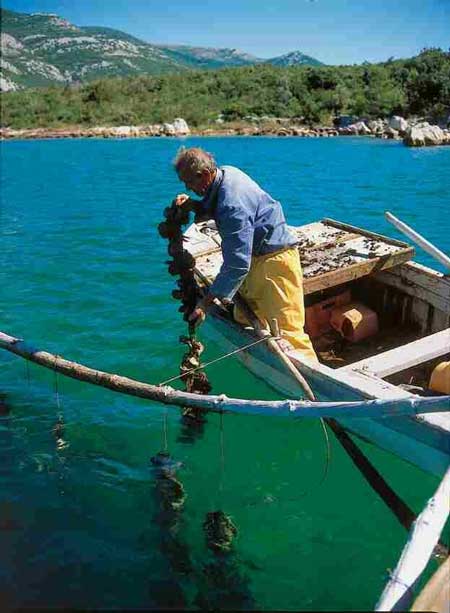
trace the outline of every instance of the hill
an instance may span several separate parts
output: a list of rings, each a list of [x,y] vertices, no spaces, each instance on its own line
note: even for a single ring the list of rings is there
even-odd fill
[[[178,45],[165,46],[148,43],[121,31],[104,27],[78,27],[57,15],[41,13],[27,14],[0,9],[1,31],[0,91],[16,91],[24,88],[83,83],[107,77],[147,74],[159,74],[197,69],[209,69],[270,63],[275,65],[300,64],[321,65],[319,61],[298,51],[280,57],[264,60],[234,49],[207,48]]]
[[[1,125],[16,128],[112,125],[137,125],[170,122],[176,117],[184,117],[192,127],[222,124],[231,121],[251,122],[272,117],[294,118],[305,123],[330,124],[336,116],[345,114],[368,118],[381,118],[396,114],[404,116],[419,115],[446,123],[450,113],[450,53],[430,48],[412,59],[390,61],[380,64],[365,64],[358,66],[292,66],[282,67],[265,64],[204,71],[197,70],[178,74],[146,75],[99,80],[76,87],[68,86],[3,93]]]

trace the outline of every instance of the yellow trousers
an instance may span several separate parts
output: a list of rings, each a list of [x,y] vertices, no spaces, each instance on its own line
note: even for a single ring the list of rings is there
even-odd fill
[[[303,278],[298,250],[294,247],[278,252],[262,256],[253,257],[250,270],[239,290],[241,295],[254,312],[263,325],[268,327],[268,323],[273,317],[277,319],[282,337],[291,343],[294,348],[302,352],[305,358],[317,362],[317,358],[308,335],[304,331],[305,316],[303,292]],[[248,320],[236,305],[234,311],[234,318],[240,323],[248,325]]]

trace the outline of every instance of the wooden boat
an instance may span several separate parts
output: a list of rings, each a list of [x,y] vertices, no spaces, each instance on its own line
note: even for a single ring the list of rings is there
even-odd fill
[[[329,219],[292,229],[297,233],[304,275],[305,305],[311,305],[349,288],[353,296],[377,312],[380,324],[379,333],[357,344],[345,343],[327,333],[314,341],[320,364],[307,363],[298,351],[292,350],[287,355],[308,382],[318,401],[360,401],[375,399],[392,402],[392,416],[369,417],[337,417],[340,424],[349,431],[435,475],[442,476],[450,464],[450,396],[442,396],[442,412],[421,414],[420,408],[430,393],[427,387],[433,367],[441,361],[450,359],[450,278],[436,271],[411,261],[415,250],[403,242]],[[214,221],[191,225],[185,233],[185,247],[196,259],[196,276],[200,285],[207,285],[213,281],[222,263],[220,240]],[[299,387],[277,358],[265,344],[261,343],[237,354],[238,359],[252,372],[286,397],[299,399]],[[228,351],[250,344],[255,337],[255,329],[237,324],[233,319],[229,308],[214,305],[208,318],[215,338]],[[395,404],[408,398],[418,414],[404,417],[395,414]]]

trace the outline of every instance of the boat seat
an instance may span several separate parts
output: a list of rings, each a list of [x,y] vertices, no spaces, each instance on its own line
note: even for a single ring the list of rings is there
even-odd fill
[[[338,371],[365,371],[382,378],[439,357],[450,352],[450,328],[424,337],[415,341],[348,365],[339,368]]]

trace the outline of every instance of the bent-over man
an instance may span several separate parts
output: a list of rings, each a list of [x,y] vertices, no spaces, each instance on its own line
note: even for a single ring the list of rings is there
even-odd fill
[[[206,297],[198,304],[189,318],[197,325],[204,321],[208,307],[217,298],[226,302],[232,300],[237,290],[266,327],[273,318],[277,319],[283,340],[302,352],[306,359],[318,361],[309,337],[304,331],[305,321],[302,276],[299,254],[296,245],[297,239],[288,229],[280,203],[275,200],[244,172],[232,166],[218,167],[212,155],[200,148],[181,148],[175,158],[174,165],[179,178],[187,188],[203,198],[200,202],[191,200],[191,207],[198,215],[215,220],[222,242],[223,264]],[[249,323],[242,312],[235,305],[234,318],[241,323]],[[185,194],[180,194],[175,198],[178,205],[185,203],[190,197]]]

